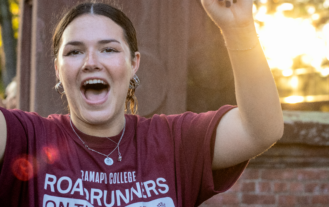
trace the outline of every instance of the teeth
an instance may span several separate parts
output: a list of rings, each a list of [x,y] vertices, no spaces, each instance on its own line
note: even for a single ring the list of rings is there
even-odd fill
[[[94,79],[92,80],[88,80],[84,82],[84,85],[91,84],[96,84],[99,83],[104,84],[106,83],[102,80],[98,79]]]

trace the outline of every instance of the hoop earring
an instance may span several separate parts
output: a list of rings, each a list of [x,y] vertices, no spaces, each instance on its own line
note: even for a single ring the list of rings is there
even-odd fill
[[[61,88],[65,89],[63,87],[61,83],[61,81],[60,81],[55,85],[55,89],[60,95],[64,95],[65,93],[65,91],[63,90],[64,91],[60,91],[60,87]]]
[[[130,79],[129,85],[129,89],[136,89],[140,84],[140,80],[136,74],[135,74],[131,80]]]

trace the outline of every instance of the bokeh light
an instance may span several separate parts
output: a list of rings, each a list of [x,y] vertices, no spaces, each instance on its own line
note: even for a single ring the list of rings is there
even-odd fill
[[[22,181],[26,181],[30,180],[33,176],[34,175],[34,171],[33,166],[31,160],[29,156],[23,156],[21,157],[16,159],[13,163],[12,167],[12,171],[16,178]]]
[[[59,152],[57,148],[49,146],[45,147],[43,147],[42,154],[43,152],[42,156],[45,162],[47,162],[49,164],[54,164],[59,158]]]

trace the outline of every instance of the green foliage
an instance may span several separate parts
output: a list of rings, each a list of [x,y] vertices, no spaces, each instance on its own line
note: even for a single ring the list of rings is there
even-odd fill
[[[14,36],[16,40],[18,37],[19,20],[19,12],[20,14],[19,7],[19,2],[16,0],[8,0],[10,4],[10,10],[12,14],[12,23],[14,32]],[[1,24],[0,26],[0,47],[2,47],[2,43],[1,30]]]
[[[19,1],[17,0],[8,0],[10,7],[10,11],[12,15],[12,22],[14,33],[14,37],[17,41],[18,36],[19,22],[19,12],[20,14],[19,5]],[[1,96],[3,99],[4,94],[4,90],[5,90],[2,82],[0,78],[0,98]],[[1,24],[0,26],[0,50],[2,50],[2,43],[1,28]],[[3,65],[1,63],[0,65],[0,76],[1,78],[1,70]],[[4,54],[0,52],[0,61],[1,59],[1,55]]]
[[[14,36],[16,40],[18,37],[19,20],[19,12],[20,14],[19,6],[18,2],[15,0],[9,0],[11,13],[12,13],[12,23],[14,32]]]

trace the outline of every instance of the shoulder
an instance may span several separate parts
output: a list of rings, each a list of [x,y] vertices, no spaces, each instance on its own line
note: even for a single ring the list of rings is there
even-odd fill
[[[68,116],[66,115],[54,114],[50,115],[47,117],[43,117],[38,114],[39,113],[33,112],[28,112],[16,109],[10,110],[8,110],[1,108],[1,112],[2,112],[5,119],[8,127],[7,126],[8,129],[12,128],[12,130],[14,130],[20,128],[24,128],[26,132],[27,131],[33,130],[34,131],[40,130],[42,128],[48,128],[54,126],[62,126]]]
[[[151,117],[144,117],[137,115],[125,115],[127,123],[127,129],[133,133],[140,137],[140,136],[145,138],[149,136],[154,136],[158,137],[159,135],[164,136],[168,136],[171,134],[172,128],[172,122],[170,116],[169,116],[162,114],[156,114]]]
[[[50,115],[46,118],[45,119],[46,122],[49,123],[55,124],[61,126],[70,124],[69,123],[70,119],[68,114],[62,115],[64,114],[52,114]]]
[[[158,125],[177,126],[181,126],[190,123],[205,123],[213,121],[217,122],[228,112],[232,109],[236,108],[236,106],[228,105],[224,105],[217,110],[215,111],[210,111],[199,113],[188,111],[178,114],[172,114],[168,115],[164,114],[155,114],[151,117],[146,118],[139,115],[128,115],[130,114],[125,115],[127,120],[130,120],[128,124],[133,124],[137,126],[138,127],[145,126]]]
[[[156,114],[155,114],[151,117],[144,117],[139,115],[135,115],[127,114],[125,115],[127,122],[127,124],[131,125],[132,124],[138,126],[146,126],[154,124],[156,122],[165,122],[168,118],[168,116],[163,114],[160,115]]]
[[[148,127],[152,126],[169,125],[180,117],[181,117],[193,112],[186,112],[182,114],[169,115],[161,114],[155,114],[150,117],[144,117],[139,115],[135,115],[127,114],[125,116],[127,121],[127,125],[133,125],[138,128]]]
[[[3,114],[5,119],[8,126],[12,126],[21,125],[26,127],[29,125],[34,123],[39,124],[41,123],[43,118],[38,114],[34,112],[27,112],[20,110],[17,109],[9,110],[1,108],[1,110]]]

